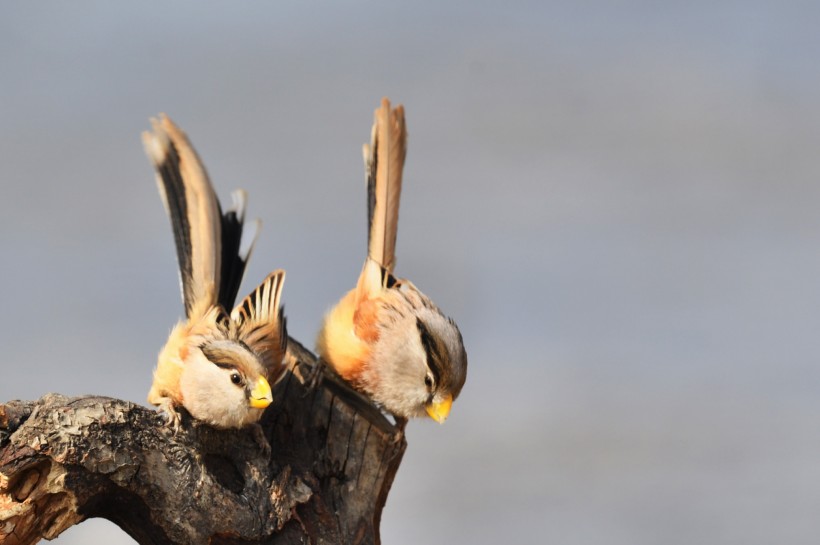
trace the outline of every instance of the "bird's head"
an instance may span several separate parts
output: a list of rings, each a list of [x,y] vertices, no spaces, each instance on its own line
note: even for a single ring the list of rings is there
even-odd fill
[[[190,349],[187,355],[180,383],[183,404],[193,417],[219,428],[239,428],[256,421],[261,417],[263,411],[272,401],[271,387],[265,375],[265,369],[259,357],[244,344],[237,340],[210,340]]]
[[[428,416],[442,424],[448,416],[453,402],[459,395],[466,379],[467,358],[461,335],[456,324],[437,309],[424,307],[386,324],[373,353],[373,360],[380,362],[372,367],[380,375],[371,382],[378,385],[370,395],[393,414],[404,417]]]

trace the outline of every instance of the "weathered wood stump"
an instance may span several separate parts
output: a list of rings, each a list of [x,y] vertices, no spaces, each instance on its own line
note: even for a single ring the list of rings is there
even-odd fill
[[[315,356],[293,341],[288,354],[289,371],[274,389],[274,402],[260,422],[272,449],[267,454],[250,430],[220,431],[198,423],[183,413],[183,428],[176,436],[157,412],[129,402],[94,396],[70,398],[52,393],[34,402],[13,401],[0,406],[0,543],[7,545],[29,544],[58,536],[63,530],[88,518],[102,517],[115,523],[141,544],[288,544],[293,543],[378,544],[380,515],[406,446],[404,434],[367,401],[326,370],[314,388],[306,380],[318,364]]]

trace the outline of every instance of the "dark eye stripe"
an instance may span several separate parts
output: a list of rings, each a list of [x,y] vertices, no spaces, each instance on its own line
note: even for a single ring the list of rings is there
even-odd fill
[[[417,318],[417,326],[420,336],[421,342],[427,358],[427,364],[434,377],[436,384],[441,384],[441,379],[442,367],[440,364],[441,359],[436,342],[430,333],[427,327],[421,319]]]
[[[207,345],[201,345],[200,348],[207,359],[217,366],[223,369],[237,369],[238,367],[229,354],[214,348],[210,347]]]

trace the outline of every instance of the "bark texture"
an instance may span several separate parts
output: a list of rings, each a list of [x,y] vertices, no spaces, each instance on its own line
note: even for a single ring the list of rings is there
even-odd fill
[[[88,518],[101,517],[114,522],[141,544],[289,544],[293,543],[378,544],[380,515],[406,446],[403,433],[368,402],[325,369],[317,386],[308,386],[308,377],[318,363],[315,356],[296,343],[290,342],[289,371],[274,389],[275,403],[267,410],[260,425],[272,449],[267,453],[252,430],[220,431],[198,423],[183,414],[183,429],[175,436],[157,412],[130,402],[95,396],[71,398],[51,393],[34,402],[12,401],[0,406],[0,544],[9,545],[30,544],[59,535],[63,530]]]

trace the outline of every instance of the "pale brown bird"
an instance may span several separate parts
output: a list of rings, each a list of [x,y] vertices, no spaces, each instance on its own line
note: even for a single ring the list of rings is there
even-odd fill
[[[368,192],[368,254],[356,287],[345,295],[326,316],[317,341],[317,349],[322,358],[341,376],[389,412],[401,418],[428,415],[439,423],[444,422],[466,379],[467,358],[461,334],[455,322],[443,314],[436,305],[408,280],[395,278],[392,273],[395,263],[395,248],[403,166],[406,153],[406,131],[403,106],[392,109],[386,97],[375,113],[370,145],[363,148]]]
[[[242,191],[233,192],[234,206],[223,214],[220,205],[204,167],[184,133],[166,116],[162,114],[152,121],[152,132],[143,133],[144,147],[155,169],[159,189],[174,232],[180,273],[183,299],[187,320],[177,323],[160,353],[148,401],[167,414],[171,425],[178,430],[180,419],[177,409],[182,406],[196,419],[218,428],[238,428],[256,422],[272,401],[271,386],[283,372],[287,337],[285,320],[280,300],[285,274],[282,270],[275,271],[231,312],[253,244],[240,251],[247,195]]]

